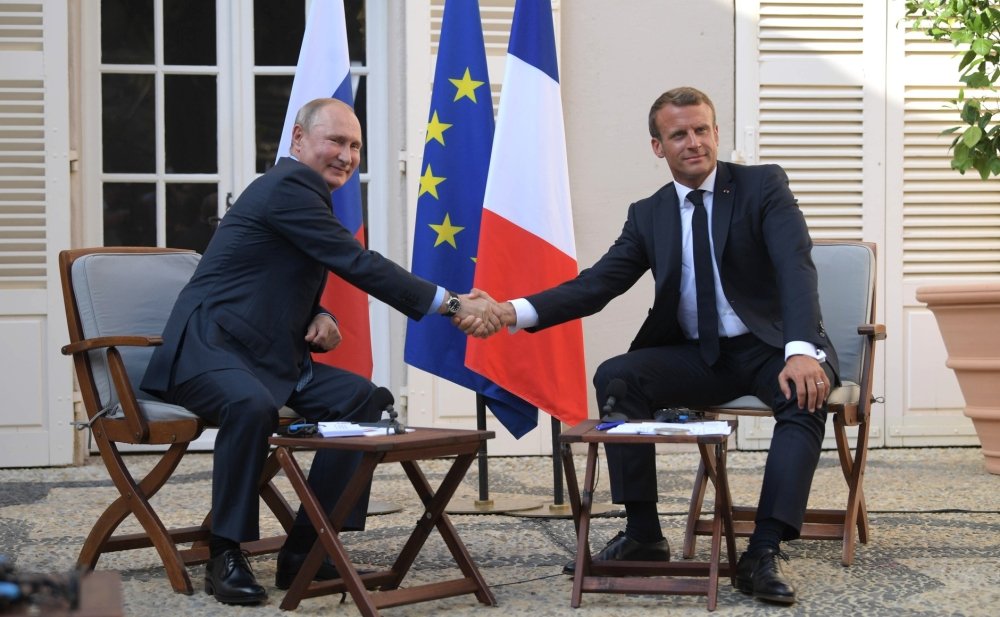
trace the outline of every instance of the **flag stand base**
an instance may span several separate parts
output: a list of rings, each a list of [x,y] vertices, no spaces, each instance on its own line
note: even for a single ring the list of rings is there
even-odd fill
[[[401,511],[403,508],[395,503],[376,500],[370,500],[367,511],[367,516],[372,516],[389,514]]]
[[[482,441],[478,454],[479,486],[479,499],[470,500],[453,499],[446,508],[447,514],[502,514],[539,508],[541,504],[539,499],[518,496],[491,498],[489,493],[487,441]],[[486,430],[486,408],[484,396],[476,393],[476,404],[477,430]]]

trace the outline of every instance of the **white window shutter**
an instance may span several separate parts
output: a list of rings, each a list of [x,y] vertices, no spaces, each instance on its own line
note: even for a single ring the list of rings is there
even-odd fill
[[[58,351],[67,339],[57,260],[58,250],[69,247],[69,147],[67,3],[54,0],[0,4],[0,341],[4,341],[0,367],[0,389],[6,400],[0,411],[0,467],[66,464],[72,461],[72,386],[71,365]]]
[[[866,158],[865,25],[863,0],[779,0],[743,2],[738,0],[739,31],[757,42],[753,54],[738,54],[738,73],[756,75],[756,83],[744,81],[737,94],[737,128],[738,159],[751,163],[777,163],[789,174],[791,188],[796,195],[815,238],[861,239],[863,235],[864,174]]]
[[[942,135],[943,130],[964,124],[954,103],[959,87],[957,68],[961,53],[950,43],[933,41],[920,32],[907,27],[903,44],[902,143],[902,233],[903,279],[914,280],[930,277],[952,279],[1000,275],[1000,179],[994,177],[984,182],[976,170],[969,170],[964,176],[950,168],[952,135]]]

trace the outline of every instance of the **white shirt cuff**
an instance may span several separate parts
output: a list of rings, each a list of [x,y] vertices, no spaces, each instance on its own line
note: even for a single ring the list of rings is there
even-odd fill
[[[785,360],[794,355],[805,355],[813,358],[820,362],[826,362],[826,353],[811,343],[804,341],[791,341],[785,344]]]
[[[424,313],[427,315],[434,314],[444,301],[445,295],[447,291],[444,287],[438,286],[436,294],[429,309]]]
[[[515,325],[509,327],[508,331],[512,334],[523,328],[527,328],[537,325],[539,318],[536,309],[532,306],[530,302],[523,298],[519,298],[510,301],[514,309],[516,316],[516,321]]]

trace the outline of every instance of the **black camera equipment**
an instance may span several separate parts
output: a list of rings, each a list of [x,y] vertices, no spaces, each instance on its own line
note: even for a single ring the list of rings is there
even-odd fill
[[[5,555],[0,555],[0,612],[4,612],[9,608],[31,605],[51,610],[55,609],[74,610],[79,607],[79,573],[74,570],[64,574],[55,574],[17,573],[13,564]]]

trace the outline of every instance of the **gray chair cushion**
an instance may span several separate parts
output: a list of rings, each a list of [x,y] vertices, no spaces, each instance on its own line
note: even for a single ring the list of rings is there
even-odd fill
[[[73,264],[71,273],[85,338],[120,335],[160,336],[178,295],[193,273],[200,259],[199,255],[192,253],[157,253],[147,254],[98,253],[80,257]],[[138,389],[153,351],[153,347],[124,347],[119,349],[137,398],[152,400],[156,399]],[[103,408],[117,405],[119,398],[113,390],[104,350],[89,353],[94,375]]]

